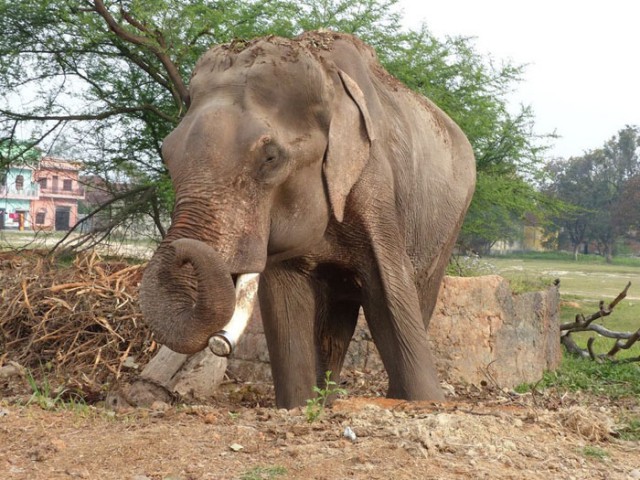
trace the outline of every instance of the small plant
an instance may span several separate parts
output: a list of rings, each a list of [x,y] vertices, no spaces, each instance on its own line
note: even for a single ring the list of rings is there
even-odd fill
[[[640,384],[637,380],[640,373],[640,365],[632,363],[626,364],[614,364],[610,362],[597,363],[587,359],[578,358],[565,353],[562,364],[558,370],[545,373],[543,379],[539,384],[540,389],[553,388],[558,390],[579,391],[584,391],[614,399],[625,398],[636,398],[640,393]]]
[[[255,467],[248,471],[243,474],[240,478],[242,480],[271,480],[277,477],[282,476],[287,474],[286,468],[279,466],[275,466],[271,467]]]
[[[593,458],[602,461],[606,459],[609,455],[607,451],[601,448],[595,446],[587,445],[582,450],[582,454],[586,457]]]
[[[313,390],[316,395],[314,398],[308,399],[305,411],[306,418],[309,423],[316,421],[322,414],[330,396],[339,394],[343,395],[347,394],[346,390],[338,387],[336,382],[331,379],[331,371],[326,371],[324,381],[325,384],[324,389],[314,385]]]
[[[39,384],[31,371],[27,371],[27,381],[32,391],[32,394],[26,405],[36,404],[44,410],[67,409],[75,411],[84,411],[88,408],[82,396],[65,388],[61,388],[56,391],[52,387],[46,375],[43,372],[43,379]]]
[[[516,393],[523,394],[530,392],[535,390],[535,385],[527,383],[523,383],[516,386],[515,386],[514,390]]]
[[[39,384],[36,380],[32,372],[28,370],[27,375],[27,380],[32,391],[32,394],[26,405],[36,404],[45,410],[51,410],[53,409],[62,402],[62,397],[65,392],[62,390],[55,395],[49,382],[46,376],[43,376],[43,381]]]
[[[626,419],[624,419],[623,424],[618,430],[620,434],[620,438],[624,440],[631,441],[640,441],[640,417],[633,417]]]

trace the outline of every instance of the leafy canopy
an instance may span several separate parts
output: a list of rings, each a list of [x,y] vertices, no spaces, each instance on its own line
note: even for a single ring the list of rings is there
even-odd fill
[[[606,257],[610,260],[615,251],[616,241],[631,230],[640,227],[640,142],[640,128],[632,126],[626,126],[606,142],[601,148],[589,151],[578,157],[552,162],[546,167],[550,170],[549,181],[545,188],[547,194],[563,202],[566,208],[555,215],[555,224],[548,227],[559,234],[566,234],[575,252],[582,242],[595,242]]]
[[[527,107],[511,114],[505,98],[522,76],[522,67],[496,61],[475,51],[472,39],[460,37],[436,39],[425,26],[415,32],[402,29],[396,0],[218,0],[0,0],[0,16],[3,20],[3,34],[0,39],[0,140],[25,139],[58,155],[83,159],[86,173],[98,175],[124,199],[122,184],[128,185],[132,193],[126,215],[109,225],[150,215],[161,233],[174,198],[161,155],[161,140],[176,126],[190,105],[186,85],[197,58],[213,44],[271,34],[292,37],[306,30],[325,28],[356,34],[376,48],[380,59],[387,69],[410,87],[430,97],[462,127],[472,143],[477,158],[479,187],[463,231],[466,239],[488,243],[509,234],[509,223],[538,208],[532,182],[537,177],[540,158],[540,139],[533,134],[533,115]]]

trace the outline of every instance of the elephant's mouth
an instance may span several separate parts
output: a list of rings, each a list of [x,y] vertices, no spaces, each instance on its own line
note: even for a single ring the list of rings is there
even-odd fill
[[[232,275],[235,284],[236,302],[233,315],[227,324],[220,330],[211,336],[208,343],[210,349],[216,356],[229,356],[233,351],[249,322],[256,302],[259,279],[259,273],[248,273],[250,274]]]

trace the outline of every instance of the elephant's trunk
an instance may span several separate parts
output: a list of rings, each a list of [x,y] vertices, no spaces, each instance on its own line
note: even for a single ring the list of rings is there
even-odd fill
[[[234,315],[236,296],[232,277],[220,255],[212,248],[203,242],[192,239],[179,239],[161,246],[149,263],[140,285],[140,302],[143,315],[150,324],[158,342],[179,353],[192,354],[204,349],[214,333],[222,333],[228,340],[230,348],[221,354],[228,355],[244,329],[251,313],[257,287],[257,274],[251,283],[239,276],[238,282],[240,309],[245,315]],[[233,315],[234,321],[229,322]]]

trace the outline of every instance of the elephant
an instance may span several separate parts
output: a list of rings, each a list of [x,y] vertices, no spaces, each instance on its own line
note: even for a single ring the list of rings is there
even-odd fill
[[[361,307],[389,378],[387,394],[390,398],[439,401],[444,398],[426,334],[444,273],[475,188],[475,159],[470,143],[459,127],[431,101],[407,88],[381,66],[373,49],[352,35],[320,30],[289,39],[272,36],[214,46],[198,60],[189,83],[190,107],[179,124],[163,141],[162,156],[176,193],[171,226],[147,265],[140,287],[140,307],[158,342],[177,352],[191,354],[209,347],[220,355],[228,355],[238,341],[255,301],[261,310],[278,408],[295,408],[314,396],[313,386],[323,387],[327,370],[337,382]]]

